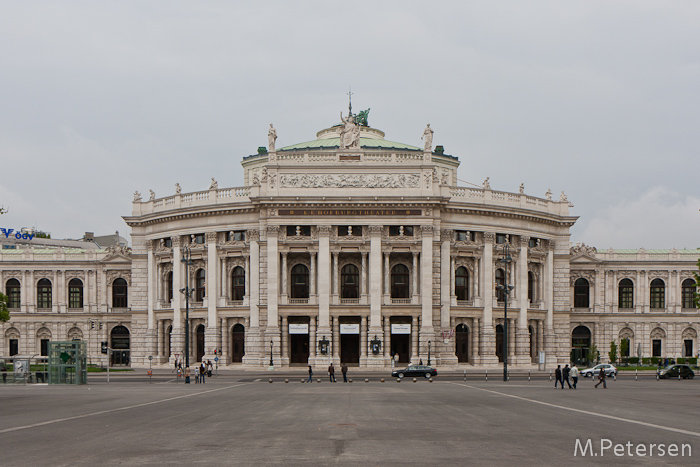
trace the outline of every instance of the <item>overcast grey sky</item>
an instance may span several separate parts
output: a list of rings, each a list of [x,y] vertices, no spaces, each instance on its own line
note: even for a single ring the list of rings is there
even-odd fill
[[[700,131],[700,2],[602,1],[571,2],[357,1],[349,2],[299,1],[254,1],[248,2],[0,1],[0,204],[10,210],[0,218],[2,228],[38,227],[58,238],[77,238],[87,231],[103,234],[129,231],[120,216],[131,214],[132,192],[154,190],[159,198],[173,193],[177,181],[185,192],[207,189],[212,175],[223,188],[243,185],[240,160],[265,144],[270,122],[278,129],[278,147],[314,139],[316,132],[339,121],[339,111],[347,111],[347,88],[352,86],[354,110],[370,108],[369,124],[386,132],[386,138],[418,146],[426,122],[435,130],[434,142],[461,160],[459,179],[479,185],[488,176],[494,190],[516,191],[522,182],[528,194],[542,197],[549,187],[557,196],[563,189],[575,206],[570,213],[581,217],[572,231],[572,240],[605,248],[700,248]]]

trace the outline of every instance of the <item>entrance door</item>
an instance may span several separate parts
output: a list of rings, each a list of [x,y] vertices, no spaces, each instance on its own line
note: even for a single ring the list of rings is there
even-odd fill
[[[341,334],[340,345],[340,356],[341,362],[348,364],[359,364],[360,350],[360,338],[359,334]]]
[[[391,334],[391,355],[399,355],[399,359],[398,363],[403,363],[407,364],[410,363],[410,334]]]
[[[290,344],[290,364],[308,364],[309,352],[309,334],[289,334]]]
[[[129,330],[125,327],[120,325],[113,328],[111,332],[111,348],[113,349],[112,354],[112,365],[129,365],[130,349],[130,335]]]
[[[244,326],[239,323],[233,327],[231,337],[231,363],[241,363],[245,352],[244,344],[245,340],[245,331]]]
[[[503,362],[503,343],[504,331],[502,325],[496,325],[496,353],[499,362]]]
[[[205,326],[201,324],[196,327],[196,349],[195,362],[201,362],[205,354]]]
[[[455,352],[459,363],[469,363],[469,329],[465,324],[461,324],[457,326],[455,335],[456,343],[456,347]]]

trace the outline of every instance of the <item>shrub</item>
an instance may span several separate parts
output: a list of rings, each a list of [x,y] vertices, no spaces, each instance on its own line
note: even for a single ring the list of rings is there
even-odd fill
[[[649,365],[650,363],[650,358],[646,357],[643,357],[642,360],[642,364],[645,365]]]
[[[639,357],[629,357],[628,360],[629,363],[632,364],[638,364],[639,362]]]
[[[693,365],[697,365],[698,361],[698,358],[696,357],[692,357],[688,359],[689,364]]]
[[[657,366],[659,362],[659,357],[652,357],[651,360],[651,364]]]

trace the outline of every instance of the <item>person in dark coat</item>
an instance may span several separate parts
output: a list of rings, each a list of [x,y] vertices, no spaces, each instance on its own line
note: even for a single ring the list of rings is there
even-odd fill
[[[335,375],[334,376],[335,370],[332,363],[331,363],[328,369],[328,371],[330,382],[336,382]]]
[[[564,389],[564,382],[566,382],[570,390],[572,387],[569,381],[569,378],[571,370],[568,364],[566,364],[563,370],[561,388]]]
[[[348,368],[346,364],[344,362],[341,367],[341,369],[343,376],[343,380],[346,384],[348,382],[347,378],[347,374]]]
[[[309,378],[308,376],[308,383],[310,383],[312,382],[313,372],[312,367],[310,364],[308,367]]]
[[[561,367],[562,366],[558,365],[555,371],[555,388],[557,388],[557,384],[560,383],[561,383],[563,390],[562,372]]]
[[[606,389],[607,388],[605,378],[606,380],[606,375],[604,370],[602,367],[598,375],[599,380],[598,383],[595,384],[595,388],[597,388],[599,384],[603,383],[604,389]]]

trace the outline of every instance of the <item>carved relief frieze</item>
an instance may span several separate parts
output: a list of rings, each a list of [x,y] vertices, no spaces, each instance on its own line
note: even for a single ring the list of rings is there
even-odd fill
[[[656,270],[651,270],[653,271],[648,271],[648,276],[649,280],[654,280],[652,279],[659,278],[666,279],[670,276],[668,271]]]
[[[454,232],[455,231],[451,230],[442,229],[441,231],[440,229],[440,235],[441,241],[445,242],[445,241],[449,242],[453,242]]]
[[[697,331],[694,329],[689,327],[684,330],[682,334],[682,338],[683,340],[696,339],[697,337]]]
[[[489,245],[493,245],[495,240],[495,233],[489,232],[484,232],[483,235],[483,240],[484,244]]]
[[[660,327],[656,327],[651,331],[650,336],[653,339],[661,339],[666,337],[666,332]]]
[[[317,226],[317,228],[318,236],[322,237],[326,237],[330,236],[332,228],[329,226],[324,225],[322,226]]]
[[[382,226],[372,225],[367,228],[367,230],[370,236],[375,236],[382,235],[383,231]],[[388,237],[388,232],[387,235]]]
[[[13,278],[19,280],[21,283],[22,279],[22,271],[16,270],[4,270],[6,271],[2,271],[3,285],[3,290],[4,288],[4,283],[8,280]]]
[[[635,336],[633,330],[628,327],[623,327],[619,332],[619,338],[622,339],[631,339]]]
[[[420,183],[420,175],[416,174],[321,174],[293,173],[280,175],[280,187],[285,188],[418,188]]]
[[[226,270],[229,276],[233,269],[237,267],[242,267],[245,269],[246,262],[246,258],[241,256],[236,257],[232,257],[226,259]]]
[[[268,184],[271,189],[274,189],[276,186],[277,176],[277,172],[273,170],[268,172]]]
[[[205,235],[206,243],[209,244],[216,244],[218,235],[216,232],[207,232]]]
[[[183,243],[181,237],[179,236],[172,236],[171,239],[173,247],[181,247]]]
[[[428,189],[431,187],[432,180],[432,176],[431,172],[424,172],[425,188]]]
[[[252,230],[247,230],[246,233],[246,238],[247,242],[258,241],[259,241],[259,231],[256,229]]]
[[[597,248],[590,246],[584,244],[586,243],[582,243],[574,246],[570,248],[570,253],[572,256],[583,255],[591,256],[595,256],[597,252]]]
[[[573,286],[577,280],[581,278],[586,279],[592,286],[595,282],[595,271],[589,271],[577,270],[575,271],[571,271],[570,276],[570,285]]]
[[[466,267],[469,271],[472,274],[475,270],[475,263],[476,259],[474,258],[469,257],[457,256],[455,259],[455,268],[462,266]]]
[[[687,279],[691,279],[695,280],[695,276],[693,271],[681,271],[680,270],[679,275],[681,282]]]
[[[65,271],[65,280],[68,281],[75,278],[81,279],[83,282],[85,279],[85,271],[77,270],[69,270]]]
[[[108,260],[117,256],[131,257],[132,251],[130,247],[124,246],[111,246],[106,249],[107,255],[103,259],[103,261]]]
[[[111,270],[107,272],[107,280],[108,284],[112,284],[117,278],[122,278],[126,281],[129,286],[131,285],[131,270]]]

